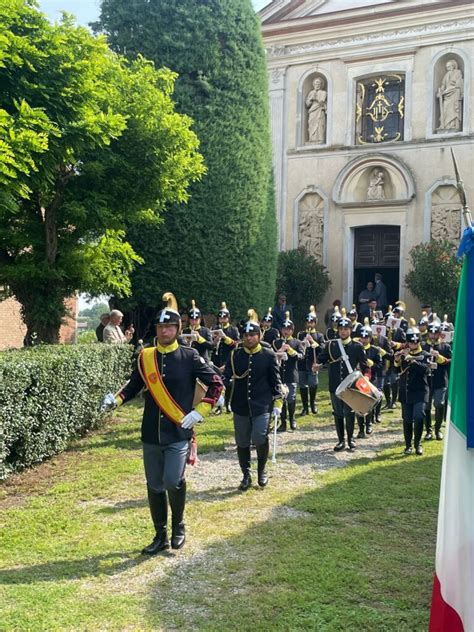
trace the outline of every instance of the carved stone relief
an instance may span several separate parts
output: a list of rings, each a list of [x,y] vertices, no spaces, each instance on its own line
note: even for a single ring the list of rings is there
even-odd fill
[[[454,244],[458,244],[461,232],[461,211],[458,193],[454,186],[444,185],[439,187],[433,192],[432,199],[431,226],[431,238],[435,240],[447,240]]]
[[[383,168],[376,167],[370,172],[369,183],[367,190],[367,200],[386,200],[385,189],[385,173]]]
[[[321,196],[316,193],[307,193],[301,200],[299,204],[299,214],[298,243],[299,247],[302,247],[318,261],[322,263],[323,258],[324,202]]]

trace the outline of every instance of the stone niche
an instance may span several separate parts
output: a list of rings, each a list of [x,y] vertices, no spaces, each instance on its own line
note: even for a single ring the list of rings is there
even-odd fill
[[[333,198],[336,203],[343,206],[380,206],[407,203],[414,195],[414,184],[413,179],[408,169],[401,161],[383,153],[379,153],[357,158],[344,167],[337,177],[333,192]]]
[[[463,115],[465,92],[465,64],[461,56],[453,52],[448,52],[436,60],[433,72],[433,113],[432,130],[434,134],[453,134],[462,132],[464,127]]]
[[[328,96],[328,80],[321,72],[313,72],[304,79],[302,87],[302,111],[301,115],[302,127],[302,144],[315,145],[327,145]]]
[[[319,262],[323,263],[324,229],[324,200],[317,192],[309,192],[304,195],[299,202],[298,207],[298,246],[303,248]]]
[[[458,245],[460,239],[462,222],[461,217],[461,208],[458,191],[453,185],[441,185],[435,189],[432,195],[431,212],[431,239],[436,240],[448,240],[454,245]]]

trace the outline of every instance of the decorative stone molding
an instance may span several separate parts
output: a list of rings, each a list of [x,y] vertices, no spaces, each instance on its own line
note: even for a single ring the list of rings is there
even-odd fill
[[[465,19],[455,20],[439,24],[428,24],[388,31],[382,31],[365,35],[341,38],[336,38],[323,42],[314,42],[305,44],[293,45],[274,45],[265,50],[270,58],[275,57],[290,56],[311,53],[316,53],[330,49],[332,51],[351,46],[363,47],[372,44],[385,43],[389,41],[398,41],[408,38],[412,40],[426,35],[437,34],[454,33],[459,31],[464,32],[468,31],[474,27],[474,21],[471,17]]]
[[[336,179],[333,191],[333,199],[336,204],[345,207],[362,207],[369,208],[373,206],[397,206],[408,203],[415,195],[414,179],[408,167],[399,159],[385,153],[375,153],[358,157],[353,160],[341,170]]]

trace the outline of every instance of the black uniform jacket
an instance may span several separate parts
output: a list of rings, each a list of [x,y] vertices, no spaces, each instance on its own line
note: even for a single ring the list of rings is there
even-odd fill
[[[428,376],[429,368],[429,352],[423,351],[420,346],[418,351],[407,356],[395,361],[395,368],[400,372],[399,387],[399,399],[401,403],[413,404],[423,402],[428,402],[429,398]]]
[[[372,377],[382,377],[386,375],[386,370],[390,365],[390,363],[393,359],[393,351],[388,340],[385,336],[381,335],[379,336],[373,336],[372,339],[371,345],[374,346],[380,350],[379,352],[382,359],[382,362],[378,365],[372,367]]]
[[[215,329],[222,329],[226,336],[226,339],[219,340],[212,352],[211,359],[215,366],[219,368],[224,367],[230,356],[232,350],[240,339],[237,327],[231,325],[223,326],[222,327],[217,325]]]
[[[301,342],[293,337],[286,338],[288,339],[279,338],[273,342],[273,349],[278,352],[284,344],[288,344],[292,351],[293,352],[287,352],[287,360],[282,360],[280,364],[280,371],[282,380],[284,384],[298,383],[298,362],[304,359],[305,351]]]
[[[279,338],[280,335],[278,330],[273,327],[271,327],[263,332],[263,341],[271,345],[272,345],[275,340]]]
[[[270,348],[257,345],[257,352],[250,353],[240,344],[232,351],[224,372],[224,382],[227,388],[232,381],[231,410],[238,415],[255,417],[262,414],[271,413],[274,401],[282,398],[281,387],[281,379],[275,353]]]
[[[371,344],[369,344],[363,347],[366,355],[369,369],[367,377],[368,376],[372,382],[377,375],[377,371],[383,366],[382,354],[385,352],[380,348]]]
[[[428,381],[431,391],[441,388],[446,388],[448,385],[449,371],[451,355],[451,346],[445,343],[433,344],[429,342],[423,346],[423,349],[431,354],[432,349],[439,352],[440,356],[434,359],[436,361],[437,365],[436,369],[432,370],[431,374],[429,377]]]
[[[203,401],[214,405],[217,401],[223,388],[222,378],[208,365],[195,349],[178,345],[173,351],[162,353],[156,348],[157,363],[164,383],[170,394],[186,414],[192,410],[196,378],[209,387]],[[141,432],[142,441],[146,443],[165,445],[178,441],[191,439],[193,430],[184,430],[166,417],[157,405],[148,390],[146,390]],[[133,372],[127,385],[120,391],[119,395],[124,403],[137,395],[146,386],[137,367]]]
[[[334,393],[339,385],[349,373],[346,363],[342,358],[341,352],[339,347],[338,340],[332,340],[327,343],[326,348],[320,355],[319,360],[319,364],[329,364],[329,392]],[[345,351],[349,359],[351,366],[354,371],[358,368],[365,376],[368,372],[367,358],[363,346],[359,343],[350,339],[344,346]]]
[[[308,333],[313,339],[315,346],[306,345],[304,357],[300,360],[298,360],[298,370],[305,372],[312,372],[313,364],[318,363],[318,359],[326,343],[323,335],[314,329],[312,330],[306,330],[300,331],[297,335],[297,339],[301,341],[304,345],[303,341],[305,341]]]
[[[199,341],[194,341],[191,343],[191,347],[197,350],[200,356],[204,358],[207,361],[209,361],[209,353],[214,349],[215,345],[212,340],[212,338],[209,328],[201,326],[195,330],[203,340]],[[189,334],[194,330],[189,327],[183,330],[182,334]]]

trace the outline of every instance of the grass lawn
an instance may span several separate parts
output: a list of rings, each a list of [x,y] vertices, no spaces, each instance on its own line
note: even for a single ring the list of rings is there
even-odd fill
[[[120,409],[119,417],[72,446],[71,450],[34,469],[11,478],[0,491],[1,528],[0,541],[0,630],[157,630],[166,629],[235,630],[355,630],[398,631],[427,629],[433,572],[442,442],[426,443],[424,457],[401,457],[401,443],[382,451],[375,459],[354,458],[349,464],[288,485],[278,480],[278,465],[273,467],[271,484],[263,491],[193,494],[192,484],[187,508],[188,540],[184,551],[167,553],[147,560],[138,553],[150,539],[151,527],[146,500],[139,439],[140,406],[133,404]],[[199,429],[199,454],[222,451],[233,440],[230,415],[214,418]],[[325,391],[318,420],[304,419],[301,427],[327,427],[330,420],[328,399]]]

